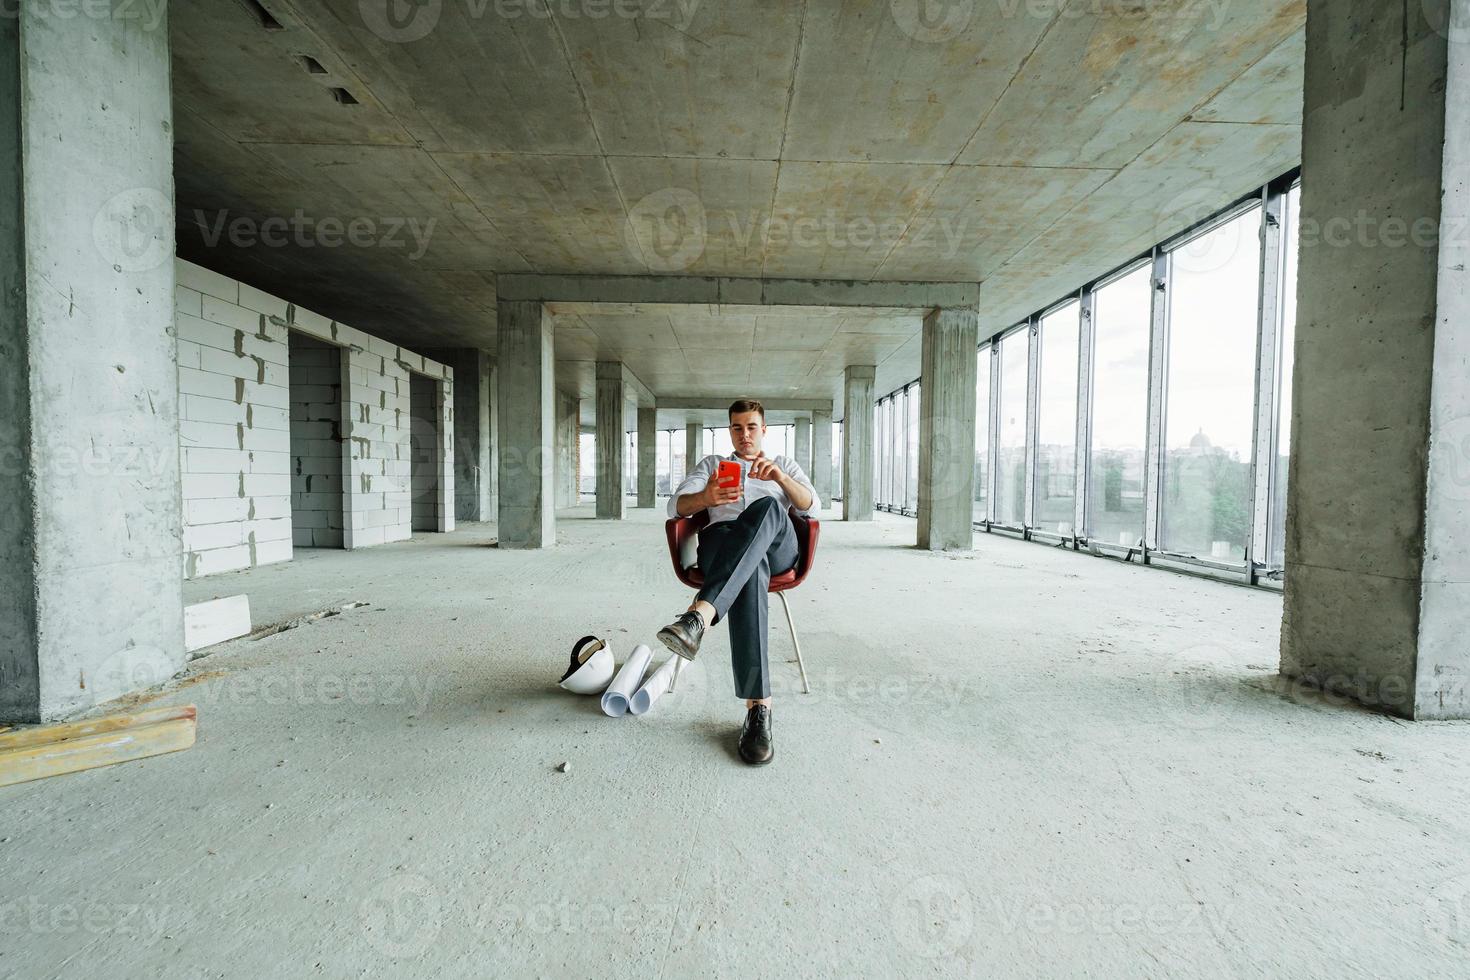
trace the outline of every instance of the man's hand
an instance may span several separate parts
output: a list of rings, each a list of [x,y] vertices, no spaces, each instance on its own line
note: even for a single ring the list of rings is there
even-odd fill
[[[734,486],[726,487],[719,486],[716,478],[711,478],[702,492],[702,500],[704,508],[712,508],[720,505],[737,501],[741,495],[741,489],[738,483]]]
[[[778,484],[786,494],[791,503],[799,510],[804,510],[812,506],[814,498],[807,489],[779,467],[771,460],[760,454],[752,463],[749,474],[750,478],[772,481]]]
[[[774,462],[765,457],[763,453],[752,461],[749,473],[749,478],[780,482],[781,477],[785,475]]]

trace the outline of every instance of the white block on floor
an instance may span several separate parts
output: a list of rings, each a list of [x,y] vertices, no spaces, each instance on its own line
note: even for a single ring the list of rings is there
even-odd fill
[[[185,639],[186,651],[190,652],[250,633],[251,626],[248,596],[243,594],[186,606],[184,612]]]

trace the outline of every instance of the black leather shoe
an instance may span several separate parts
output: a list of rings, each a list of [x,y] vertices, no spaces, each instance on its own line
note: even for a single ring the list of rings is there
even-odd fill
[[[680,615],[675,621],[659,631],[657,637],[670,651],[687,660],[695,660],[705,628],[703,618],[692,610]]]
[[[749,709],[740,736],[738,749],[741,759],[751,765],[765,765],[773,759],[774,751],[771,723],[771,710],[769,706],[757,703]]]

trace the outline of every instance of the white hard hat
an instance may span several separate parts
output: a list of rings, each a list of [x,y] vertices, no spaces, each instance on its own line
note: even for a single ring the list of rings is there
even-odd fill
[[[612,680],[614,672],[614,659],[609,643],[593,636],[587,636],[577,641],[572,650],[570,663],[560,682],[560,687],[572,693],[585,694],[596,694],[602,692]]]

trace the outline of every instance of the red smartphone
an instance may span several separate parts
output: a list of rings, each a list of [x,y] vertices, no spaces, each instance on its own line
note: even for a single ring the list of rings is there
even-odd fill
[[[721,460],[718,464],[716,477],[717,485],[724,488],[736,487],[740,485],[742,468],[738,462],[727,460]]]

